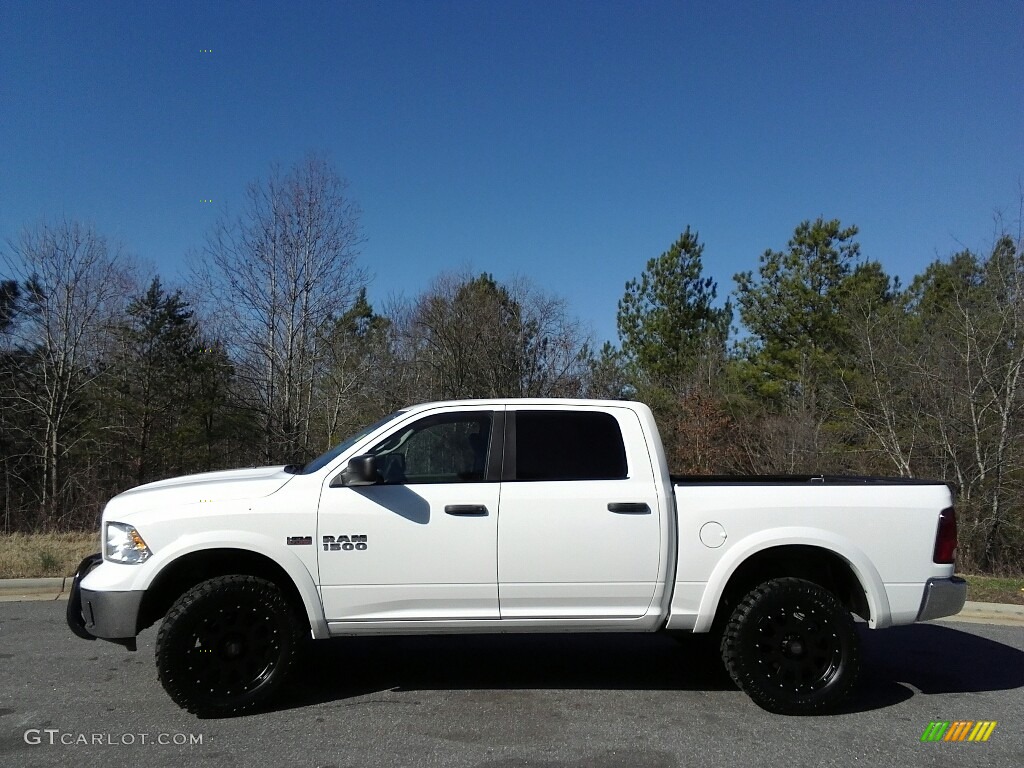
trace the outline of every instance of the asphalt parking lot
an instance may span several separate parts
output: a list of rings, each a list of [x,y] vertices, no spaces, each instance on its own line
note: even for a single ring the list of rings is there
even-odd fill
[[[1024,631],[1018,626],[940,622],[865,633],[865,670],[859,695],[842,713],[826,717],[788,718],[762,712],[735,688],[700,643],[679,643],[665,636],[573,635],[345,639],[315,644],[295,682],[273,711],[227,720],[199,720],[175,707],[158,685],[153,660],[154,629],[146,630],[134,655],[114,645],[77,639],[64,626],[64,601],[0,603],[0,765],[7,766],[353,766],[458,766],[572,768],[768,765],[805,766],[1018,766],[1024,764]],[[931,720],[998,721],[988,743],[921,743],[920,736]]]

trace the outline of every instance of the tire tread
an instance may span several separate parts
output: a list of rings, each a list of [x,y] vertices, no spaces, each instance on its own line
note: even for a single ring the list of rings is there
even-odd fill
[[[721,655],[726,668],[736,685],[759,706],[771,712],[793,715],[812,715],[830,712],[847,697],[855,685],[860,665],[859,642],[851,616],[834,595],[813,582],[791,577],[771,579],[754,588],[741,600],[727,621],[721,641]],[[742,636],[753,614],[758,611],[764,601],[780,593],[792,593],[792,596],[815,601],[830,611],[829,620],[838,623],[840,630],[847,634],[850,652],[843,661],[844,667],[840,680],[828,685],[824,695],[797,702],[762,686],[760,680],[744,665]]]
[[[295,620],[294,611],[277,585],[271,581],[256,576],[236,574],[216,577],[202,582],[186,592],[171,607],[160,626],[156,642],[156,657],[158,678],[167,693],[174,702],[191,713],[201,717],[228,717],[243,714],[255,709],[267,701],[280,687],[295,665],[302,639],[301,624]],[[227,592],[254,595],[278,611],[284,612],[288,618],[285,624],[290,629],[290,636],[285,639],[285,653],[272,674],[274,679],[255,692],[230,705],[215,705],[196,696],[180,683],[180,673],[175,667],[171,646],[176,626],[187,617],[189,613],[208,599],[219,596]]]

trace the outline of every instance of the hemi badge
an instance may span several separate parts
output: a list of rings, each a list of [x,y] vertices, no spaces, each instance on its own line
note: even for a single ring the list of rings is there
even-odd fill
[[[293,536],[291,537],[287,537],[287,545],[312,545],[312,536]]]

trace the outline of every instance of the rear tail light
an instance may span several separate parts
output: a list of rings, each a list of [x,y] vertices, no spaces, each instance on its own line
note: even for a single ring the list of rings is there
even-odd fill
[[[935,564],[952,564],[955,560],[957,541],[957,526],[954,508],[947,508],[940,513],[933,558]]]

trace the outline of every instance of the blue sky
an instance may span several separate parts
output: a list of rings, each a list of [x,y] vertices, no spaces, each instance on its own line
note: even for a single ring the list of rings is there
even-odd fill
[[[418,293],[436,273],[468,266],[506,278],[519,273],[566,299],[599,340],[615,337],[615,310],[624,285],[691,224],[706,244],[705,265],[723,293],[733,290],[733,273],[754,268],[765,247],[782,248],[799,221],[821,215],[859,225],[863,253],[905,279],[964,245],[981,248],[992,241],[994,209],[1016,215],[1018,185],[1024,175],[1024,2],[873,3],[507,2],[68,3],[4,0],[0,4],[0,240],[44,218],[66,216],[90,221],[173,280],[182,274],[184,253],[198,249],[220,210],[237,211],[246,183],[313,151],[325,154],[346,178],[363,211],[363,261],[373,274],[371,301]]]

